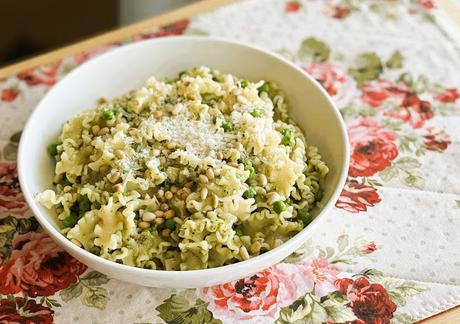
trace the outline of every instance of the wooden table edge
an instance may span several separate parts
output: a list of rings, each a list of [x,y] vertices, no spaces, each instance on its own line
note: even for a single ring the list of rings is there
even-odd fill
[[[190,18],[198,14],[238,1],[239,0],[202,0],[202,1],[188,5],[161,15],[150,18],[118,29],[66,46],[8,66],[0,68],[0,78],[8,76],[19,72],[23,70],[33,68],[77,53],[82,51],[130,37],[135,34],[152,27],[166,25],[181,19]],[[427,324],[439,324],[460,322],[460,304],[449,309],[417,322]],[[460,27],[460,11],[457,4],[450,0],[435,0],[436,5],[441,9]]]
[[[163,26],[179,20],[192,17],[196,15],[237,1],[238,0],[203,0],[154,17],[98,35],[76,43],[54,50],[45,53],[29,59],[0,68],[0,78],[15,74],[21,71],[52,62],[58,59],[62,58],[103,45],[130,37],[149,28]]]

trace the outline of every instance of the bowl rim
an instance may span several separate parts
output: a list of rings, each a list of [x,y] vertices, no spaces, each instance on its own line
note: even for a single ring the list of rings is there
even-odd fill
[[[22,192],[35,217],[43,228],[52,238],[73,255],[78,255],[85,259],[90,259],[104,268],[108,267],[118,271],[122,271],[126,274],[154,277],[157,279],[182,280],[204,275],[210,277],[221,272],[237,272],[241,269],[249,267],[262,261],[267,261],[282,248],[287,249],[293,246],[299,247],[307,234],[313,230],[330,210],[338,199],[346,180],[349,166],[349,143],[345,123],[340,114],[339,109],[325,89],[309,74],[296,65],[280,55],[269,50],[244,42],[221,37],[205,36],[185,36],[170,36],[140,41],[119,47],[90,60],[79,66],[72,71],[51,88],[49,92],[42,98],[30,115],[23,130],[18,151],[17,165],[19,180]],[[55,92],[59,91],[64,80],[72,78],[82,70],[87,69],[110,56],[119,55],[124,51],[129,51],[137,47],[142,48],[147,43],[176,42],[189,41],[218,43],[245,48],[273,58],[295,70],[310,81],[325,98],[331,107],[339,125],[344,148],[344,156],[339,157],[344,161],[340,174],[338,183],[327,203],[323,205],[318,214],[311,223],[294,236],[279,246],[260,255],[235,263],[212,268],[193,270],[160,270],[146,269],[118,263],[96,255],[72,243],[52,225],[45,215],[38,209],[38,203],[30,189],[23,169],[29,167],[24,159],[27,143],[23,139],[29,136],[28,134],[34,132],[31,128],[31,122],[39,112],[44,100]]]

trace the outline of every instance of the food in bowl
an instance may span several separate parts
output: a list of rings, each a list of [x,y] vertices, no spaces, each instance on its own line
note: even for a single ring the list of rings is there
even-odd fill
[[[146,82],[145,87],[109,101],[101,100],[96,107],[74,117],[64,124],[57,144],[52,144],[47,148],[56,161],[54,188],[38,194],[37,199],[45,207],[55,209],[62,224],[62,233],[74,243],[99,256],[120,263],[143,268],[165,270],[187,270],[211,268],[242,261],[275,248],[302,230],[312,219],[310,212],[321,199],[323,190],[322,183],[329,170],[315,147],[308,145],[300,128],[289,118],[287,100],[275,83],[264,81],[253,82],[201,66],[182,73],[175,79],[159,81],[152,77]]]

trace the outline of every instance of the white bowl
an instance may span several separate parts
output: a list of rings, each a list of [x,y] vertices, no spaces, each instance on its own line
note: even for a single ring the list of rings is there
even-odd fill
[[[21,138],[18,159],[20,183],[26,199],[42,226],[56,242],[77,259],[89,266],[113,278],[146,286],[178,288],[203,287],[230,281],[254,274],[279,262],[298,248],[312,233],[336,201],[344,184],[348,168],[348,143],[346,129],[338,110],[328,95],[314,79],[296,66],[280,56],[249,45],[215,38],[185,36],[155,39],[127,45],[96,58],[76,69],[51,89],[35,109],[28,121]],[[167,271],[143,269],[120,264],[104,259],[76,246],[60,234],[56,214],[37,203],[34,196],[51,187],[55,164],[46,152],[47,144],[55,142],[63,123],[76,114],[93,106],[98,98],[103,96],[110,98],[140,87],[152,75],[161,78],[175,76],[181,71],[203,65],[252,80],[266,79],[275,81],[285,92],[291,108],[291,116],[305,132],[309,143],[316,145],[331,170],[324,185],[323,207],[314,211],[316,219],[298,234],[280,246],[261,255],[242,262],[211,269],[184,271]]]

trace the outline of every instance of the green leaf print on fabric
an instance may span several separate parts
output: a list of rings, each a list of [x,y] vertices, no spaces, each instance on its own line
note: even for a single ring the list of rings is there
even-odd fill
[[[84,305],[91,307],[97,308],[101,310],[105,309],[106,306],[109,298],[108,293],[106,289],[102,287],[91,287],[85,291],[80,297],[81,300]]]
[[[455,200],[456,205],[459,209],[460,207],[460,200]]]
[[[358,56],[353,67],[349,69],[349,72],[354,78],[358,83],[358,86],[361,86],[364,82],[369,81],[376,80],[383,70],[383,66],[379,57],[376,53],[370,52],[368,53],[364,53]]]
[[[386,63],[386,67],[390,68],[391,69],[398,69],[403,67],[404,58],[400,51],[398,50],[396,50],[390,57]]]
[[[96,271],[91,271],[84,276],[79,278],[77,282],[71,285],[64,290],[60,291],[59,295],[64,302],[68,302],[75,298],[80,297],[82,304],[91,307],[97,308],[103,310],[106,306],[110,298],[106,289],[100,286],[109,282],[110,279],[106,276]]]
[[[159,317],[167,323],[183,323],[198,324],[205,323],[218,324],[222,323],[219,319],[214,319],[212,313],[207,309],[208,303],[198,298],[196,299],[191,296],[185,291],[181,293],[172,295],[156,308],[159,313]]]
[[[325,61],[329,59],[330,55],[330,49],[324,42],[320,41],[315,38],[311,37],[306,39],[301,43],[300,48],[297,56],[303,60],[313,63],[316,62]]]
[[[3,148],[3,159],[9,161],[16,161],[17,157],[17,153],[20,139],[22,132],[23,131],[19,131],[12,135],[9,140],[8,144]]]
[[[421,164],[418,160],[412,157],[403,157],[398,160],[391,166],[382,171],[378,174],[382,180],[386,182],[398,177],[402,182],[408,186],[420,189],[424,189],[425,181],[423,175],[420,170]]]

